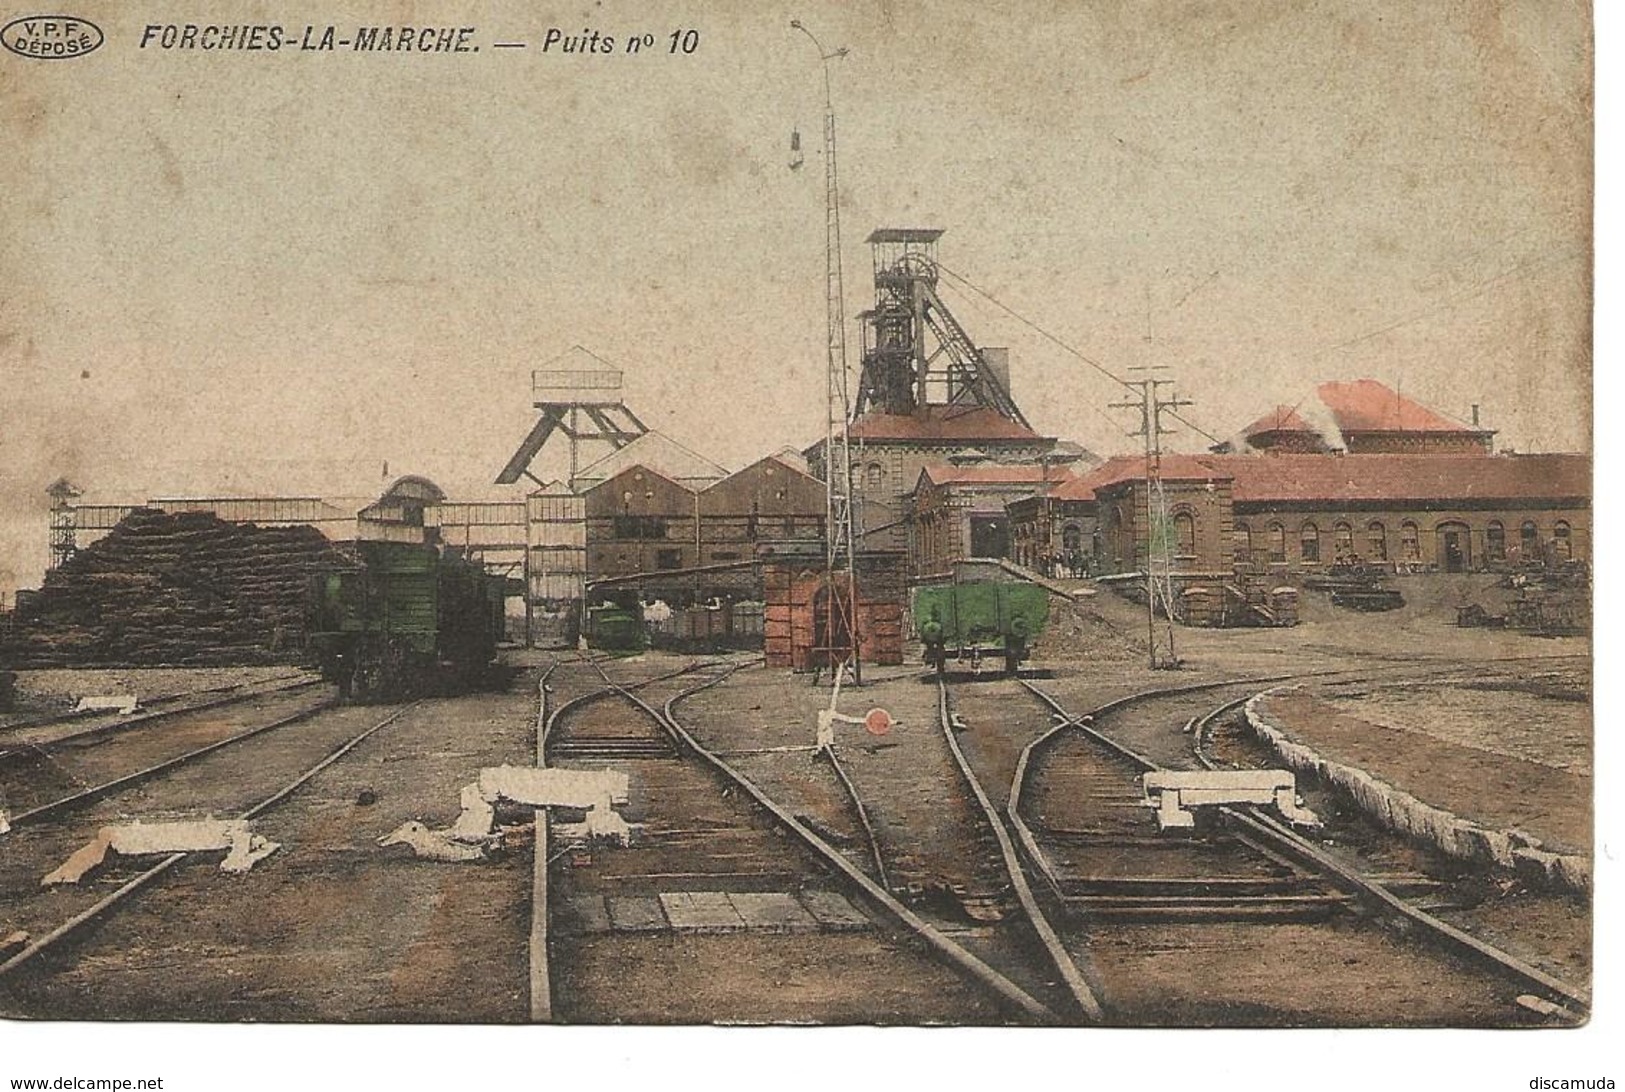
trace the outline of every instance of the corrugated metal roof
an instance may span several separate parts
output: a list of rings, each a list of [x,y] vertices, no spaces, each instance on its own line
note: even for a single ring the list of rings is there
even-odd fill
[[[726,477],[728,470],[656,430],[651,430],[624,446],[580,470],[577,476],[578,482],[583,489],[613,477],[632,466],[641,466],[655,471],[667,479],[690,486],[700,485]]]

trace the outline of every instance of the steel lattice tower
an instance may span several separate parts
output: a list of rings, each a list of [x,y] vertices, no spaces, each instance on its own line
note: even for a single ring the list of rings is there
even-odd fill
[[[857,598],[849,426],[850,410],[847,367],[836,140],[830,62],[847,54],[845,47],[827,52],[815,36],[796,19],[790,26],[805,33],[817,48],[823,68],[825,98],[824,143],[826,186],[826,301],[827,335],[825,468],[826,487],[826,563],[829,610],[826,626],[826,649],[831,666],[848,663],[856,679],[860,672]]]

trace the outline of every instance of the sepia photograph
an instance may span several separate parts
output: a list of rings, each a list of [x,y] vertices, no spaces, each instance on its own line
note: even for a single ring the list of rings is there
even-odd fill
[[[1610,1088],[1592,990],[1606,969],[1593,656],[1593,372],[1596,43],[1591,6],[1577,0],[1181,0],[543,3],[387,0],[310,4],[75,1],[68,11],[0,10],[0,807],[0,1078],[13,1088],[433,1087],[492,1080],[672,1080],[653,1052],[688,1058],[702,1080],[827,1088],[835,1071],[784,1065],[794,1050],[955,1084],[1109,1052],[1112,1082]]]

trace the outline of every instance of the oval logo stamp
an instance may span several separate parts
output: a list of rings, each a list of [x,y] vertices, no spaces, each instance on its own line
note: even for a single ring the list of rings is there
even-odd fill
[[[105,40],[104,34],[96,24],[85,19],[63,15],[37,15],[17,18],[0,27],[0,44],[13,54],[32,59],[70,59],[83,56],[99,48]]]

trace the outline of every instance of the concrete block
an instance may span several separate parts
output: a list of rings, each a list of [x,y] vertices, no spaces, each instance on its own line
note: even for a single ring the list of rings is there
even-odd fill
[[[577,895],[568,900],[563,907],[564,912],[561,916],[560,933],[567,935],[578,935],[609,932],[613,928],[605,898],[601,895]]]
[[[746,924],[723,892],[673,892],[660,894],[659,901],[672,929],[677,932],[714,934],[740,932]]]
[[[818,931],[819,923],[793,896],[780,892],[759,893],[729,893],[728,898],[737,914],[750,930],[780,933],[805,933]]]
[[[812,890],[803,892],[800,899],[802,905],[818,922],[822,928],[828,931],[848,931],[868,929],[871,924],[869,918],[843,896],[834,892]]]
[[[653,896],[619,896],[605,899],[613,931],[621,932],[656,932],[668,929],[668,923],[663,911],[660,898]]]
[[[1559,855],[1555,863],[1555,878],[1560,885],[1571,891],[1589,894],[1592,890],[1592,869],[1590,859],[1579,855]]]
[[[1553,885],[1555,877],[1557,855],[1526,846],[1513,849],[1514,870],[1520,879],[1537,888],[1546,888]]]

